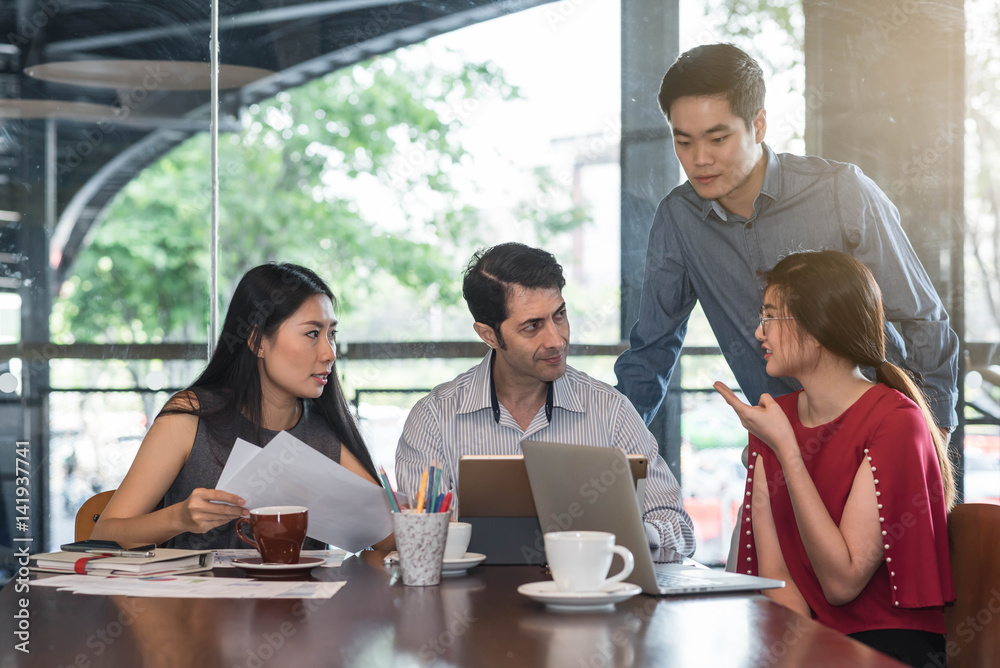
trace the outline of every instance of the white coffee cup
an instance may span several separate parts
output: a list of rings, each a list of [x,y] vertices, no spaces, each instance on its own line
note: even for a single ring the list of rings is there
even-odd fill
[[[600,591],[604,586],[623,580],[630,575],[634,567],[634,559],[631,551],[624,547],[615,544],[615,534],[591,531],[566,531],[546,533],[544,537],[546,558],[558,591],[571,592]],[[611,566],[612,558],[617,552],[624,560],[624,569],[610,578],[606,577]]]
[[[444,559],[458,559],[464,557],[467,551],[471,538],[471,524],[464,522],[449,522],[444,555]]]

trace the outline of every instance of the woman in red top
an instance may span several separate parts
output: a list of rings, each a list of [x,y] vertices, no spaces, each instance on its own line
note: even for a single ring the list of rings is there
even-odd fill
[[[761,341],[768,375],[796,378],[804,389],[775,399],[765,393],[756,407],[745,404],[723,383],[714,384],[750,432],[748,478],[739,534],[738,570],[786,581],[786,588],[764,592],[771,598],[915,667],[945,658],[943,604],[954,599],[947,538],[946,516],[954,501],[954,487],[945,439],[935,424],[921,393],[907,373],[886,359],[881,292],[867,268],[852,257],[835,251],[797,253],[784,258],[768,274],[764,303],[756,336]],[[875,368],[875,384],[862,373],[865,368]]]

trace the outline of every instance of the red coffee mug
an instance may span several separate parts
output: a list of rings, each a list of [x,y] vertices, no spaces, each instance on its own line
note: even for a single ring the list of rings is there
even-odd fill
[[[250,518],[238,518],[236,526],[236,532],[240,539],[257,549],[264,563],[294,564],[298,562],[302,545],[306,535],[308,523],[308,508],[301,506],[270,506],[250,510]],[[244,526],[249,528],[250,536],[244,533]]]

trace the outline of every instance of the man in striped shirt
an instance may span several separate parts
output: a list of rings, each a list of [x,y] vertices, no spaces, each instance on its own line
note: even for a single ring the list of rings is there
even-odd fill
[[[408,416],[396,453],[396,472],[399,488],[413,496],[417,490],[422,470],[435,463],[442,467],[442,488],[457,490],[459,458],[464,455],[519,455],[524,439],[574,444],[617,447],[629,454],[645,455],[649,461],[643,518],[650,547],[667,547],[690,557],[695,548],[694,528],[682,505],[679,485],[659,453],[656,442],[627,398],[610,386],[566,365],[570,325],[561,291],[565,284],[561,266],[549,252],[509,242],[475,254],[466,272],[462,291],[475,321],[474,330],[492,349],[477,366],[433,390],[416,404]]]

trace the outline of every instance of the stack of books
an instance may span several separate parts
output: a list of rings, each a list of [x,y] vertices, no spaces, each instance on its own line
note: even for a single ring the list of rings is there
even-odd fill
[[[88,574],[106,576],[143,576],[170,575],[208,570],[214,566],[214,550],[192,550],[156,548],[152,556],[139,557],[106,555],[98,553],[83,553],[75,551],[62,551],[35,555],[31,556],[33,570],[45,572]]]

